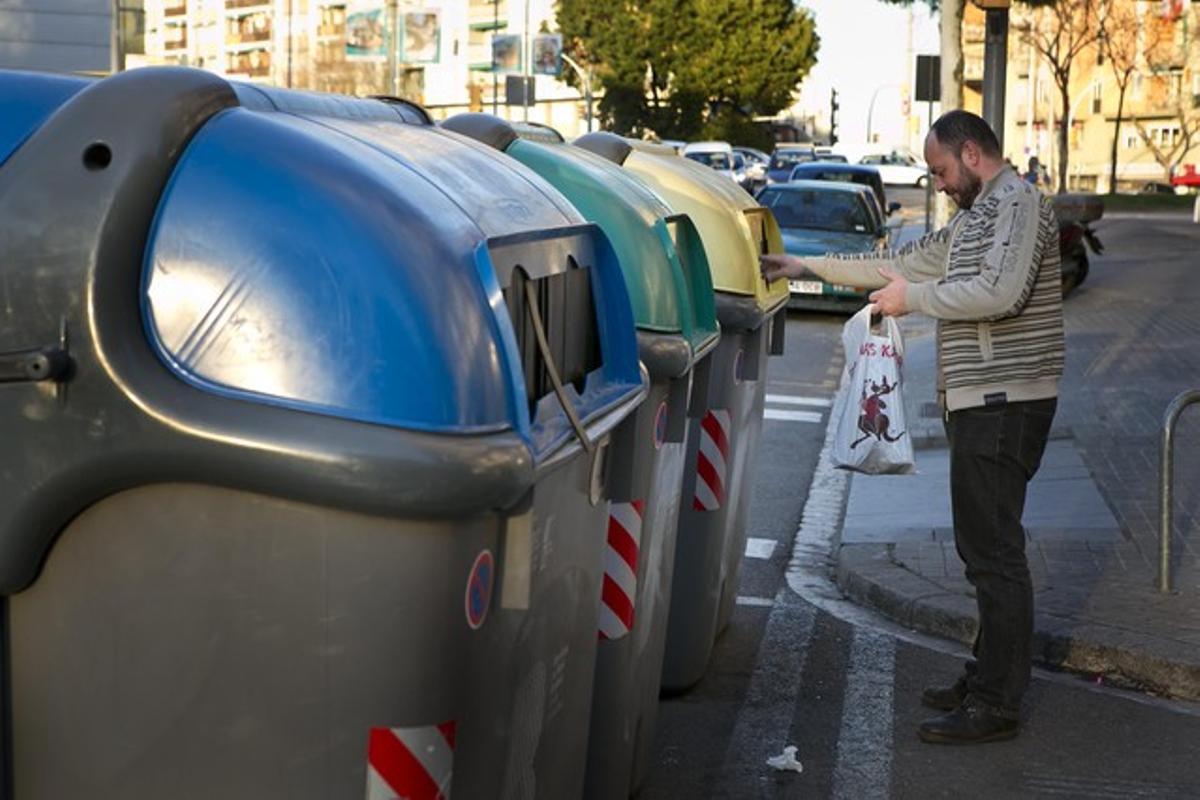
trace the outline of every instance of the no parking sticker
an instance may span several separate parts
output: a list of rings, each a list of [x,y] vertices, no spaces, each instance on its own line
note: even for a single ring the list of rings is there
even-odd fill
[[[465,609],[468,625],[473,630],[481,627],[489,609],[494,579],[494,559],[490,550],[484,549],[476,558],[469,574],[465,596]]]

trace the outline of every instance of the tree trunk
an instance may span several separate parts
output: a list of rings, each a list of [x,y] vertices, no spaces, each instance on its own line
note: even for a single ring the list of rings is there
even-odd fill
[[[1060,118],[1058,136],[1058,168],[1059,176],[1057,191],[1061,193],[1067,192],[1067,184],[1069,152],[1070,119],[1069,72],[1063,78],[1063,83],[1059,86],[1062,103],[1062,114]]]
[[[942,0],[940,6],[940,113],[962,108],[963,102],[963,71],[962,28],[965,0]],[[946,195],[938,193],[935,200],[934,229],[944,227],[948,222],[952,213],[951,203]]]
[[[961,44],[964,9],[964,0],[942,0],[940,7],[940,91],[941,113],[961,108],[963,104],[963,56]]]
[[[1110,164],[1110,177],[1109,194],[1117,194],[1117,174],[1118,154],[1121,126],[1123,119],[1123,107],[1127,84],[1119,84],[1118,107],[1114,123],[1114,130]]]

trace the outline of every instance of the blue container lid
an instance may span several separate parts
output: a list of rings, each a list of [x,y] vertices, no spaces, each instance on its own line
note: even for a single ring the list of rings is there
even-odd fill
[[[625,401],[642,387],[632,315],[616,256],[598,228],[585,223],[565,198],[526,168],[488,148],[427,124],[404,105],[236,86],[242,106],[218,113],[192,138],[162,196],[146,252],[143,304],[147,333],[168,366],[191,385],[236,398],[408,429],[461,435],[513,430],[526,439],[536,457],[549,453],[573,434],[557,400],[529,396],[520,337],[509,316],[505,291],[517,269],[535,276],[586,268],[602,357],[594,369],[566,389],[585,422]]]
[[[0,164],[1,166],[52,113],[72,96],[83,89],[90,83],[88,79],[64,76],[12,71],[0,71],[0,100],[3,104],[0,114]]]

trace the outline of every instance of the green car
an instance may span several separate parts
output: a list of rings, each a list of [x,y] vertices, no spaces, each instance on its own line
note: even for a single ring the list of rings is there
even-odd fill
[[[757,196],[758,201],[774,213],[781,230],[785,251],[796,256],[820,256],[828,253],[855,254],[875,252],[887,246],[889,233],[877,200],[870,187],[858,184],[802,180],[767,186]],[[867,300],[869,289],[826,283],[813,273],[789,280],[790,308],[857,311]]]

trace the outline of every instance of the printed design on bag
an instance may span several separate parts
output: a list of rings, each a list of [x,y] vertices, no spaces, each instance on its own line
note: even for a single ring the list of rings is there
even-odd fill
[[[621,638],[630,632],[634,623],[635,603],[637,584],[637,566],[645,503],[641,500],[630,502],[613,502],[610,511],[598,635],[599,640],[613,640]]]
[[[415,800],[449,800],[453,767],[456,723],[451,721],[436,725],[398,728],[371,728],[369,734],[366,800],[395,800],[400,797]]]
[[[731,426],[731,416],[728,410],[715,409],[708,411],[702,420],[697,458],[697,472],[693,505],[693,509],[699,511],[717,511],[724,505],[726,494],[726,476],[729,453],[729,434]]]
[[[850,445],[851,449],[873,436],[879,441],[895,442],[905,435],[904,430],[892,436],[889,430],[890,422],[888,415],[884,413],[887,403],[881,398],[897,389],[898,384],[889,384],[886,376],[883,376],[881,384],[869,379],[864,382],[860,400],[860,415],[858,419],[858,428],[864,434]],[[867,389],[868,383],[870,387],[869,393]]]

